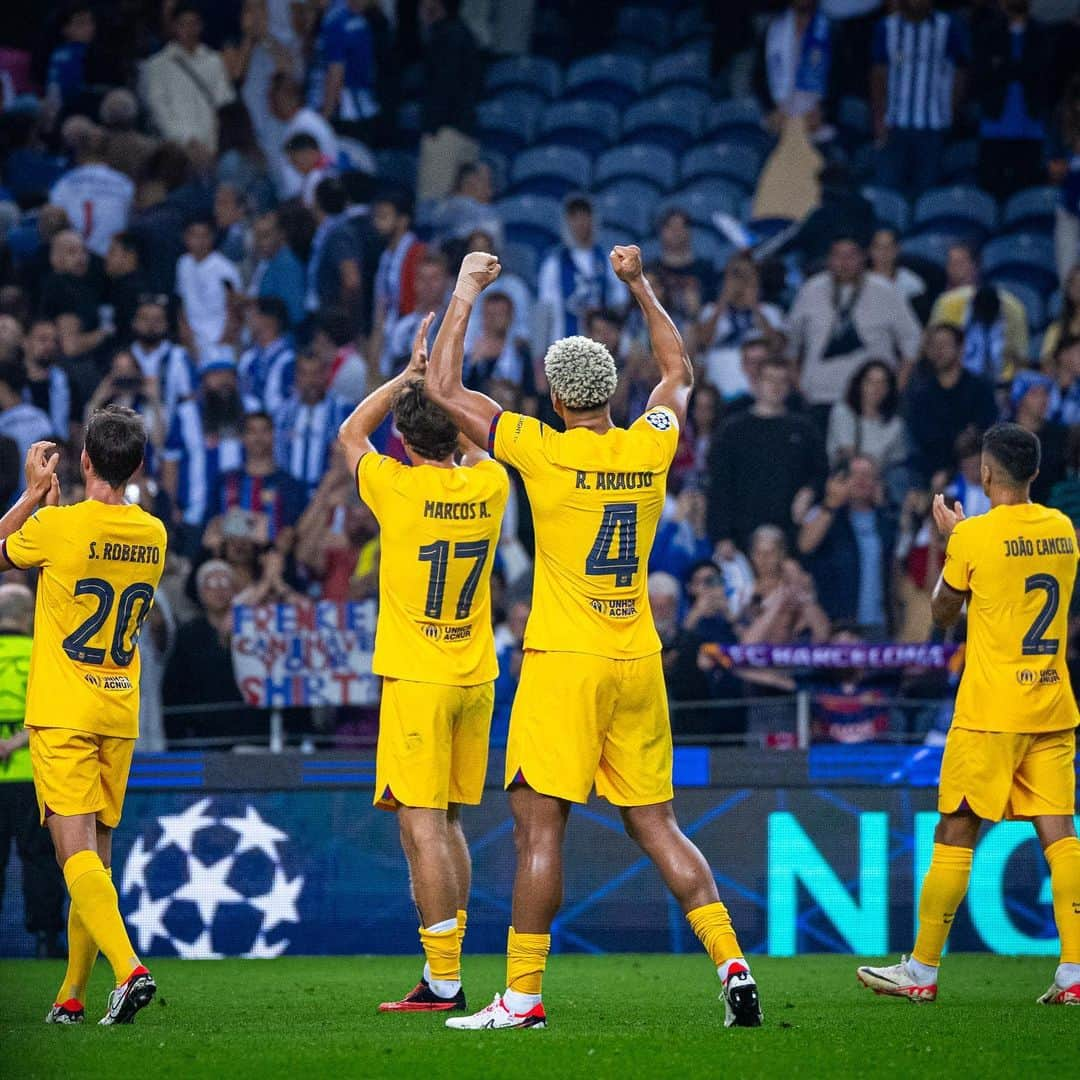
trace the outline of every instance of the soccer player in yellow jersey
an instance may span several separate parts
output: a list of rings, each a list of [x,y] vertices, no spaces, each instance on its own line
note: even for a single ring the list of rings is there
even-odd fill
[[[931,864],[922,885],[917,936],[912,956],[891,967],[859,967],[859,981],[880,994],[922,1001],[936,1000],[938,970],[949,929],[967,890],[974,848],[982,821],[1031,820],[1050,868],[1054,912],[1062,947],[1053,985],[1038,1001],[1043,1004],[1080,1005],[1080,844],[1074,828],[1077,708],[1066,663],[1068,612],[1078,565],[1075,529],[1065,514],[1030,502],[1030,484],[1039,471],[1040,447],[1037,437],[1016,424],[1000,424],[987,431],[982,446],[981,479],[992,509],[966,521],[959,503],[951,511],[938,494],[933,507],[935,521],[948,542],[945,563],[931,602],[936,623],[946,627],[956,622],[965,603],[968,607],[965,663],[941,766],[937,824]]]
[[[460,467],[454,460],[460,433],[450,418],[425,395],[426,337],[434,317],[430,314],[418,328],[408,368],[367,397],[341,427],[340,438],[362,498],[379,520],[381,534],[380,597],[373,670],[383,678],[376,770],[375,806],[396,811],[420,923],[420,939],[427,960],[422,980],[403,1000],[381,1004],[380,1011],[410,1012],[466,1009],[461,980],[461,956],[471,875],[469,852],[460,821],[460,806],[480,803],[485,779],[497,667],[491,616],[490,576],[509,490],[507,471],[474,446],[465,449]],[[412,467],[375,452],[369,438],[391,409]]]
[[[562,901],[562,847],[570,806],[587,802],[592,788],[620,808],[627,832],[656,865],[718,969],[723,984],[726,1025],[757,1026],[762,1021],[756,988],[705,858],[679,829],[672,807],[672,744],[660,648],[647,597],[647,561],[664,502],[667,472],[674,456],[693,381],[692,368],[677,330],[656,299],[642,271],[640,250],[634,246],[614,248],[610,263],[642,309],[661,376],[644,413],[628,430],[613,426],[608,406],[617,381],[614,359],[602,345],[578,336],[553,343],[544,361],[554,408],[567,429],[558,433],[531,417],[501,411],[493,401],[462,386],[463,340],[470,313],[481,290],[499,275],[498,260],[483,253],[468,254],[435,344],[427,378],[428,390],[472,441],[486,439],[496,458],[520,470],[532,508],[537,547],[532,610],[525,635],[525,656],[507,738],[506,769],[518,856],[509,934],[506,990],[479,1014],[447,1021],[448,1026],[467,1029],[543,1027],[548,1022],[540,994],[552,923]]]
[[[87,423],[81,461],[87,497],[78,505],[59,507],[55,471],[58,457],[45,442],[30,448],[26,468],[27,490],[0,523],[0,570],[40,568],[26,712],[34,784],[43,822],[48,826],[70,895],[67,972],[47,1022],[74,1023],[84,1020],[83,996],[98,950],[106,954],[116,981],[102,1025],[130,1023],[155,994],[155,982],[135,954],[124,925],[110,871],[112,832],[119,822],[138,728],[139,700],[139,632],[150,611],[165,561],[166,531],[161,522],[124,500],[125,487],[142,463],[147,438],[142,419],[131,410],[114,405],[94,413]]]

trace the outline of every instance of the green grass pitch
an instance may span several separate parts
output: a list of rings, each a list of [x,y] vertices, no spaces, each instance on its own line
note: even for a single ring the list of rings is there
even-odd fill
[[[418,1077],[428,1080],[579,1077],[626,1080],[782,1077],[967,1077],[1074,1076],[1080,1041],[1080,1009],[1040,1007],[1033,1002],[1053,978],[1054,960],[965,955],[948,957],[938,1003],[928,1005],[878,998],[855,983],[856,958],[834,955],[752,961],[763,995],[765,1026],[757,1030],[725,1030],[717,980],[704,957],[659,955],[553,956],[544,987],[551,1026],[546,1031],[448,1032],[438,1015],[378,1015],[375,1006],[412,988],[421,962],[407,957],[287,958],[269,961],[155,961],[159,995],[130,1028],[99,1028],[108,984],[107,966],[99,958],[89,996],[88,1022],[78,1028],[48,1027],[42,1022],[63,971],[60,962],[8,961],[0,962],[0,1037],[6,1076],[24,1079],[81,1077],[271,1078]],[[502,984],[502,957],[468,957],[465,980],[471,1007],[482,1007]]]

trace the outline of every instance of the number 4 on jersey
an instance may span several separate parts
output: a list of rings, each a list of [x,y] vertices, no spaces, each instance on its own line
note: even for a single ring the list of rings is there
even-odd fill
[[[585,564],[585,573],[589,576],[615,576],[615,586],[620,588],[632,586],[634,575],[639,571],[639,559],[637,549],[637,525],[638,509],[635,503],[605,504],[599,531]],[[612,547],[617,534],[618,545],[616,554],[612,555]]]

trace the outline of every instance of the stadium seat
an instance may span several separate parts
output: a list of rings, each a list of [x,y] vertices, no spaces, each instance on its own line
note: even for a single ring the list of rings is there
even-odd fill
[[[496,61],[488,70],[485,81],[485,88],[490,95],[506,89],[527,89],[550,99],[558,98],[562,85],[562,72],[558,64],[552,60],[541,56],[520,56]]]
[[[972,139],[947,146],[942,155],[941,169],[943,178],[946,182],[954,184],[967,183],[975,184],[977,177],[978,155],[978,143]]]
[[[560,199],[572,191],[589,188],[591,176],[591,160],[584,151],[574,147],[552,145],[531,148],[518,155],[513,162],[511,170],[511,187],[515,194],[534,194],[551,196]]]
[[[571,65],[567,72],[563,91],[564,97],[571,98],[586,97],[609,103],[620,108],[626,107],[640,96],[645,86],[647,68],[644,62],[635,58],[613,53],[606,53],[583,58]]]
[[[549,105],[540,118],[539,127],[540,141],[544,143],[558,143],[583,150],[592,156],[607,148],[617,140],[619,128],[619,111],[614,105],[604,101],[572,100],[555,102]]]
[[[603,226],[597,229],[596,238],[597,243],[606,254],[616,245],[638,244],[641,238],[638,234],[626,228],[617,226]]]
[[[693,148],[682,159],[680,173],[683,184],[700,178],[721,177],[738,183],[748,191],[752,191],[756,185],[761,167],[761,159],[753,149],[740,145],[707,143]]]
[[[679,86],[688,86],[695,89],[708,90],[710,83],[710,51],[707,45],[700,47],[690,47],[661,57],[654,61],[649,70],[647,84],[651,93]]]
[[[917,234],[925,232],[946,232],[956,235],[975,236],[980,239],[988,235],[995,226],[998,212],[995,200],[989,195],[977,188],[959,185],[953,187],[933,189],[916,200],[913,216],[913,231]]]
[[[676,15],[673,26],[672,43],[677,46],[690,42],[696,43],[709,40],[712,33],[712,27],[709,23],[702,5],[695,4],[687,10]]]
[[[615,30],[616,38],[640,43],[655,51],[664,51],[668,46],[671,36],[671,25],[668,13],[661,7],[622,7],[616,19]]]
[[[995,284],[1009,291],[1020,301],[1026,312],[1029,329],[1034,333],[1043,330],[1047,323],[1046,305],[1041,294],[1035,288],[1023,281],[1015,279],[1007,275],[991,275],[990,280]]]
[[[1007,201],[1002,216],[1002,227],[1009,232],[1023,231],[1052,233],[1060,197],[1059,189],[1051,186],[1031,188],[1018,192]]]
[[[954,235],[928,233],[903,239],[901,250],[903,258],[927,262],[938,268],[944,268],[949,247],[956,243],[958,238]]]
[[[893,228],[901,236],[908,230],[911,218],[911,210],[906,198],[899,192],[892,189],[872,186],[866,186],[861,189],[861,193],[873,206],[877,220],[881,225]]]
[[[762,157],[773,148],[775,140],[763,129],[761,111],[755,100],[740,99],[714,102],[707,110],[703,129],[706,136],[726,143],[734,143],[757,150]]]
[[[1058,284],[1053,238],[1025,232],[996,238],[986,244],[982,251],[981,260],[984,274],[991,279],[1005,278],[1028,285],[1036,290],[1043,296],[1049,296]]]
[[[400,149],[386,149],[375,152],[377,175],[380,180],[411,189],[415,189],[417,176],[417,155],[412,151]]]
[[[684,152],[700,136],[704,112],[709,96],[703,92],[683,87],[637,102],[627,110],[623,118],[623,138],[638,141],[651,141],[676,153]]]
[[[656,185],[663,191],[668,191],[675,186],[677,179],[677,168],[675,156],[666,149],[648,143],[636,144],[617,146],[600,155],[594,163],[594,184],[603,185],[613,180],[625,177],[648,180]]]
[[[539,99],[533,94],[515,94],[511,97],[503,97],[479,104],[477,108],[477,134],[483,146],[506,155],[515,155],[532,142],[540,110],[534,106]]]
[[[507,272],[516,274],[523,279],[530,288],[536,290],[540,255],[535,248],[529,244],[509,242],[504,245],[500,254],[500,261],[505,268]]]
[[[748,200],[745,192],[737,185],[721,179],[706,179],[696,181],[663,200],[658,208],[661,212],[672,207],[683,209],[695,225],[713,227],[713,215],[718,212],[727,213],[741,220]]]
[[[504,224],[507,245],[517,244],[530,246],[539,257],[559,240],[562,218],[562,207],[560,201],[554,198],[527,194],[514,196],[501,200],[495,205]]]
[[[651,233],[655,222],[655,212],[660,200],[660,193],[653,184],[641,180],[625,178],[614,181],[593,197],[598,217],[606,226],[623,226],[636,236]]]

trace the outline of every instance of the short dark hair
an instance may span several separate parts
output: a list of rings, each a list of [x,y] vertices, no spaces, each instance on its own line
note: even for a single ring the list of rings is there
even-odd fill
[[[275,319],[280,329],[287,327],[289,322],[287,306],[282,298],[275,296],[261,296],[256,300],[255,307],[259,314]]]
[[[295,134],[288,139],[284,145],[284,149],[287,154],[307,150],[319,150],[319,145],[314,136],[307,132],[302,131]]]
[[[141,257],[140,244],[138,238],[134,232],[127,230],[114,233],[110,241],[117,244],[137,257]]]
[[[216,224],[213,218],[200,213],[191,217],[185,222],[184,229],[186,231],[191,228],[197,226],[202,226],[206,228],[213,234],[216,230]]]
[[[1065,352],[1077,346],[1080,342],[1080,336],[1068,333],[1062,334],[1053,351],[1053,357],[1056,361]]]
[[[593,215],[593,205],[590,199],[584,195],[575,195],[568,198],[564,205],[564,211],[566,215],[581,212],[586,212]]]
[[[120,489],[128,482],[143,462],[147,437],[145,425],[140,415],[130,408],[117,405],[109,405],[94,412],[87,422],[85,433],[85,449],[95,473],[113,489]]]
[[[1037,436],[1015,423],[1004,422],[993,425],[983,436],[982,450],[1001,466],[1016,486],[1026,487],[1038,473],[1041,457],[1041,446]]]
[[[846,399],[846,403],[856,417],[860,415],[862,387],[866,378],[872,370],[880,368],[885,372],[888,382],[888,390],[880,408],[884,420],[890,420],[896,413],[899,402],[898,384],[896,375],[890,366],[880,359],[870,359],[857,369],[849,383]]]
[[[412,193],[398,185],[387,185],[377,191],[373,199],[373,203],[383,203],[391,205],[396,213],[407,217],[411,220],[413,216],[415,204]]]
[[[406,445],[423,458],[433,461],[442,461],[454,452],[457,445],[459,430],[446,412],[426,395],[423,378],[418,378],[407,383],[396,395],[393,404],[394,421]]]
[[[321,310],[316,322],[316,330],[325,334],[336,347],[340,348],[353,341],[356,336],[356,321],[352,313],[341,307],[332,307]]]
[[[951,335],[957,348],[962,348],[964,343],[964,334],[961,328],[952,323],[944,322],[935,322],[928,326],[926,330],[927,337],[933,334],[943,331]]]
[[[204,21],[203,12],[199,5],[193,0],[181,0],[175,6],[172,13],[172,17],[174,21],[185,14],[194,14]]]
[[[344,188],[339,179],[332,177],[324,177],[315,187],[314,196],[316,204],[327,215],[335,216],[344,212],[347,206],[347,200]]]
[[[245,414],[242,421],[241,427],[241,431],[245,430],[251,421],[256,420],[268,422],[273,428],[274,422],[271,414],[262,410],[257,410]]]

